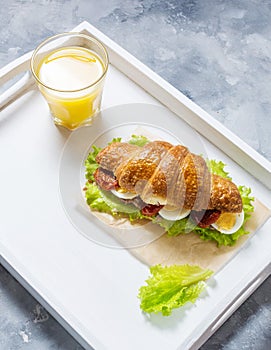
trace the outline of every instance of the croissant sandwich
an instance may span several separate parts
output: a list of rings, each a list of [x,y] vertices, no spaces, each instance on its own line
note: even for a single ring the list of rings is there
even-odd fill
[[[123,203],[135,206],[142,216],[153,219],[156,223],[166,222],[175,222],[187,218],[199,228],[209,228],[214,231],[227,234],[232,234],[242,226],[244,219],[243,203],[239,188],[228,178],[212,173],[203,157],[192,153],[184,145],[174,145],[165,141],[150,141],[142,146],[132,143],[115,141],[99,151],[95,157],[96,168],[93,172],[93,182],[102,193],[113,195]]]

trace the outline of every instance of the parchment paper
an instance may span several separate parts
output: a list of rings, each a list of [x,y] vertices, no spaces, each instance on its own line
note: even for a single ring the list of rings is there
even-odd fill
[[[234,246],[229,247],[225,246],[218,247],[215,241],[204,241],[196,234],[192,232],[184,235],[182,234],[176,237],[172,237],[162,231],[158,225],[152,224],[131,224],[127,219],[117,219],[108,214],[93,212],[93,214],[107,225],[107,232],[115,238],[125,248],[138,259],[149,266],[157,264],[167,265],[178,264],[185,264],[198,265],[204,268],[208,268],[216,272],[230,260],[245,244],[249,244],[249,240],[254,233],[271,217],[271,210],[258,200],[253,203],[254,207],[254,211],[251,215],[251,217],[247,222],[245,227],[250,233],[240,237]]]
[[[169,235],[165,234],[158,239],[147,245],[133,249],[129,251],[140,260],[148,265],[163,264],[161,265],[184,264],[198,265],[204,268],[209,268],[216,272],[232,258],[249,239],[271,216],[271,210],[269,209],[258,200],[253,203],[255,209],[245,227],[251,233],[240,237],[234,246],[229,247],[225,246],[218,247],[216,243],[211,241],[203,241],[196,233],[191,233],[184,235],[180,235],[176,237],[170,237]]]

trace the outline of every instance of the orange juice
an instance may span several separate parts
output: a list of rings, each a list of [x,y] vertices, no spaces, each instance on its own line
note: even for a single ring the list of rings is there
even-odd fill
[[[74,46],[66,46],[53,51],[43,57],[38,66],[36,74],[38,78],[43,84],[39,86],[41,91],[48,103],[56,124],[62,125],[70,129],[74,129],[83,124],[89,124],[92,116],[98,111],[100,107],[103,84],[103,77],[106,69],[105,65],[99,56],[93,51],[84,47]]]

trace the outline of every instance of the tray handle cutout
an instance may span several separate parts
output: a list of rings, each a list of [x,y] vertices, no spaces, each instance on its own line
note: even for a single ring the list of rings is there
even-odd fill
[[[0,92],[1,90],[0,99],[0,111],[7,107],[10,104],[25,93],[30,90],[35,86],[35,81],[30,71],[30,60],[32,52],[26,54],[15,60],[3,68],[0,72]]]

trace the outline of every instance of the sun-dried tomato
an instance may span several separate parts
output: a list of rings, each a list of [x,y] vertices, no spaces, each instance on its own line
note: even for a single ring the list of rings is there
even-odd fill
[[[107,191],[118,188],[118,182],[116,178],[112,173],[101,168],[97,168],[93,175],[94,175],[95,180],[99,187],[103,189],[103,190],[107,190]]]
[[[163,205],[155,205],[150,204],[146,205],[146,206],[142,208],[141,213],[146,216],[152,216],[156,215],[159,211],[160,210],[163,208]]]

